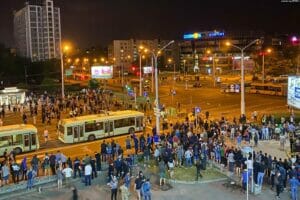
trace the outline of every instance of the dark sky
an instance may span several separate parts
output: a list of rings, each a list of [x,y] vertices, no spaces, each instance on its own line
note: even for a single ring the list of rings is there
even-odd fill
[[[268,33],[300,33],[300,3],[286,3],[280,2],[285,0],[177,0],[54,0],[56,6],[61,7],[62,29],[62,35],[63,39],[70,41],[81,47],[85,47],[99,45],[107,45],[111,40],[115,39],[142,38],[149,39],[157,37],[164,39],[174,39],[181,38],[184,32],[212,30],[216,29],[229,30],[249,30],[264,31]],[[0,43],[4,43],[8,46],[13,46],[13,10],[17,10],[23,7],[25,0],[1,0],[0,11]]]

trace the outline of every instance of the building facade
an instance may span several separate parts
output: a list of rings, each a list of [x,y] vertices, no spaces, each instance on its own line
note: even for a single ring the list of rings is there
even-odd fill
[[[60,59],[61,30],[60,8],[54,7],[53,0],[41,0],[43,1],[26,2],[24,7],[14,13],[14,35],[17,52],[18,55],[29,58],[33,61],[39,61],[51,59],[55,58]]]
[[[222,71],[231,71],[239,68],[240,59],[241,51],[238,49],[231,46],[226,46],[226,42],[229,41],[230,43],[239,47],[243,47],[251,42],[256,39],[262,39],[263,41],[264,34],[260,32],[244,32],[246,33],[238,32],[210,31],[205,31],[203,32],[193,33],[184,35],[182,40],[178,44],[179,48],[180,60],[180,67],[182,71],[189,72],[200,72],[206,74],[211,74],[213,70],[213,64],[215,68],[216,72],[222,73]],[[245,69],[251,70],[255,64],[249,56],[251,53],[259,51],[261,48],[261,44],[250,46],[250,47],[246,49],[245,56]]]
[[[131,71],[131,66],[134,70],[134,66],[139,66],[141,57],[141,66],[152,66],[152,55],[151,51],[157,51],[169,42],[169,40],[161,40],[157,39],[149,40],[142,40],[130,39],[128,40],[115,40],[109,45],[108,50],[108,60],[113,60],[114,65],[117,69],[114,71],[120,70],[119,68],[123,67],[123,70],[129,72]],[[175,50],[176,44],[172,44],[165,49],[164,50],[161,55],[158,59],[158,68],[163,68],[167,66],[167,61],[170,57],[175,63],[179,63],[179,57],[178,50]],[[146,52],[143,50],[145,49],[149,50]],[[139,48],[143,46],[143,49]]]

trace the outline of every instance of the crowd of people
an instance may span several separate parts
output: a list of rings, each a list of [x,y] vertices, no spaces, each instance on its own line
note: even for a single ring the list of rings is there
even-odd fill
[[[257,115],[253,115],[253,123],[248,123],[244,115],[238,120],[234,118],[232,123],[223,118],[217,121],[210,121],[207,113],[203,120],[199,117],[192,119],[187,117],[183,122],[172,123],[163,121],[163,133],[157,134],[156,129],[152,128],[152,132],[139,135],[133,134],[126,138],[124,147],[113,139],[101,141],[100,149],[93,156],[87,155],[82,158],[68,158],[60,152],[53,154],[46,154],[42,157],[35,156],[29,161],[25,155],[21,163],[17,163],[14,152],[3,154],[4,159],[1,164],[1,186],[9,184],[10,179],[16,184],[25,179],[29,190],[34,186],[34,179],[43,173],[43,176],[56,175],[58,188],[60,190],[64,179],[69,184],[71,178],[80,177],[83,183],[87,186],[91,185],[92,179],[96,177],[101,169],[101,163],[108,162],[108,184],[111,188],[111,199],[116,199],[119,188],[123,199],[128,199],[132,177],[132,168],[135,164],[137,156],[141,156],[146,164],[152,158],[158,167],[161,186],[166,183],[166,177],[172,178],[177,167],[196,168],[196,180],[203,176],[200,170],[205,170],[208,162],[212,162],[231,172],[231,174],[241,178],[242,185],[245,190],[248,179],[254,180],[257,188],[269,185],[271,189],[276,190],[276,197],[279,198],[282,191],[286,190],[288,184],[290,184],[292,200],[296,200],[300,177],[300,158],[296,156],[289,158],[281,158],[259,151],[252,154],[243,150],[243,146],[253,141],[254,146],[259,145],[260,140],[278,140],[282,150],[285,149],[286,139],[290,140],[290,151],[295,152],[295,146],[299,141],[295,134],[296,128],[295,120],[293,114],[287,121],[284,117],[277,125],[273,115],[264,115],[258,123]],[[29,95],[26,100],[27,104],[25,107],[17,105],[9,108],[16,112],[21,112],[24,124],[27,120],[26,106],[35,125],[38,109],[41,113],[42,124],[51,124],[53,119],[59,120],[62,112],[66,109],[71,117],[84,114],[98,113],[102,110],[108,110],[115,106],[119,106],[112,98],[111,93],[104,93],[100,91],[84,90],[82,94],[70,95],[64,100],[46,93],[39,97],[33,94]],[[134,182],[134,186],[138,199],[151,199],[151,182],[140,171]],[[5,109],[1,107],[0,113],[4,119]],[[133,148],[134,152],[130,153]]]

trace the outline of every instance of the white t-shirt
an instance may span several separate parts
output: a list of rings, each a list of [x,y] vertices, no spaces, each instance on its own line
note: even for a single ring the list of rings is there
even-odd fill
[[[73,170],[72,169],[68,167],[68,168],[63,169],[63,171],[62,171],[65,175],[66,178],[68,178],[72,177]]]
[[[253,169],[253,164],[252,160],[249,160],[245,161],[246,166],[247,164],[247,169]]]
[[[87,164],[89,165],[86,165],[84,171],[85,175],[91,175],[92,171],[92,169],[91,165]]]

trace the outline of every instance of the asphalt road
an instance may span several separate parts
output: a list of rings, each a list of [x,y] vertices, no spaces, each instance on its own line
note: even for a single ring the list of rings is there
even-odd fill
[[[211,118],[220,119],[222,115],[230,119],[234,116],[238,117],[240,112],[240,94],[231,94],[221,93],[220,89],[211,87],[193,88],[189,88],[185,90],[184,82],[176,83],[174,86],[176,93],[173,97],[169,95],[170,91],[173,87],[173,81],[162,82],[159,88],[160,101],[167,106],[175,106],[177,101],[181,103],[181,109],[190,112],[191,108],[195,106],[200,106],[202,110],[201,114],[209,110]],[[47,126],[43,125],[41,121],[39,114],[37,120],[37,125],[39,132],[39,138],[41,146],[41,151],[33,152],[42,155],[46,152],[54,152],[60,150],[67,155],[73,157],[77,156],[81,157],[87,153],[92,155],[95,151],[99,151],[99,146],[101,141],[98,141],[90,143],[84,143],[72,145],[66,145],[59,141],[56,132],[56,119],[51,125]],[[286,97],[281,97],[269,96],[250,94],[246,94],[246,111],[249,118],[251,112],[256,111],[260,114],[267,113],[279,113],[287,111],[286,104]],[[4,121],[4,125],[22,123],[21,115],[19,114],[8,113]],[[44,143],[43,132],[44,128],[49,129],[49,140],[47,144]],[[123,146],[125,146],[124,137],[114,138]],[[116,91],[121,91],[121,87],[116,82],[112,88]],[[203,81],[202,84],[210,86],[208,81]],[[32,119],[29,117],[29,123],[32,123]],[[64,115],[65,117],[68,113],[66,111]],[[32,156],[32,153],[28,155]]]

